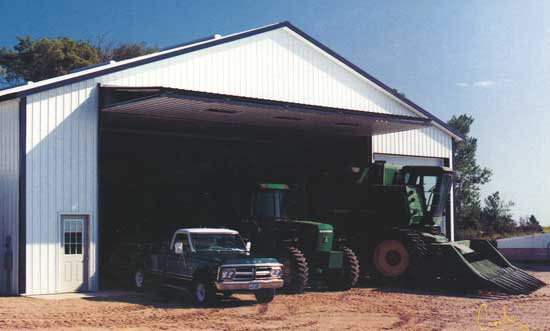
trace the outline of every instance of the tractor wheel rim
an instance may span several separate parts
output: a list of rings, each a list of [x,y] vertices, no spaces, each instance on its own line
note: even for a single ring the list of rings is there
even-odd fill
[[[205,284],[199,283],[196,288],[195,294],[198,301],[199,302],[204,302],[206,295],[206,289],[204,285]]]
[[[144,277],[142,272],[141,271],[137,271],[134,276],[135,285],[137,288],[141,288],[143,285]]]
[[[398,251],[394,250],[391,250],[387,252],[385,257],[388,264],[392,266],[397,266],[402,261],[402,257],[400,253]]]
[[[409,269],[410,263],[410,259],[409,254],[403,243],[397,240],[385,240],[376,247],[373,258],[374,265],[377,271],[383,276],[391,278],[399,278]]]

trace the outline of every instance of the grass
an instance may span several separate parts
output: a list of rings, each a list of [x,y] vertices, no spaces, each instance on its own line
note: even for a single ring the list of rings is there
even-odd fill
[[[544,232],[546,233],[550,233],[550,226],[545,226],[547,227],[543,227]]]

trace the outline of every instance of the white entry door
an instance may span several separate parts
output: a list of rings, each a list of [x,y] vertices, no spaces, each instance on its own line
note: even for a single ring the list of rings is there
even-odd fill
[[[62,238],[60,266],[60,292],[67,292],[87,291],[87,286],[88,272],[87,268],[88,264],[88,216],[82,216],[62,215],[61,220]]]

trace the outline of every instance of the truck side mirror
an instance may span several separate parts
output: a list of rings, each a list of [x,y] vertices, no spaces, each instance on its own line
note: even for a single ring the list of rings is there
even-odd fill
[[[245,243],[246,251],[248,252],[252,251],[251,250],[252,243],[249,241]]]
[[[174,248],[175,254],[180,255],[184,254],[183,253],[183,243],[181,242],[175,242]]]

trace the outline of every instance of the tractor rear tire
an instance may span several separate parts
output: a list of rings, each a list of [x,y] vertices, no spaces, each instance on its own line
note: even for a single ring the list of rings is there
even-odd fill
[[[355,254],[350,248],[346,247],[342,247],[343,255],[343,269],[339,271],[333,272],[328,272],[326,277],[326,281],[327,285],[330,290],[343,291],[349,290],[355,286],[359,278],[360,274],[360,266],[358,258]]]
[[[279,257],[279,261],[283,264],[283,275],[284,285],[283,289],[291,293],[299,294],[304,292],[307,286],[309,277],[309,271],[307,261],[302,252],[297,247],[287,247],[285,252]]]

